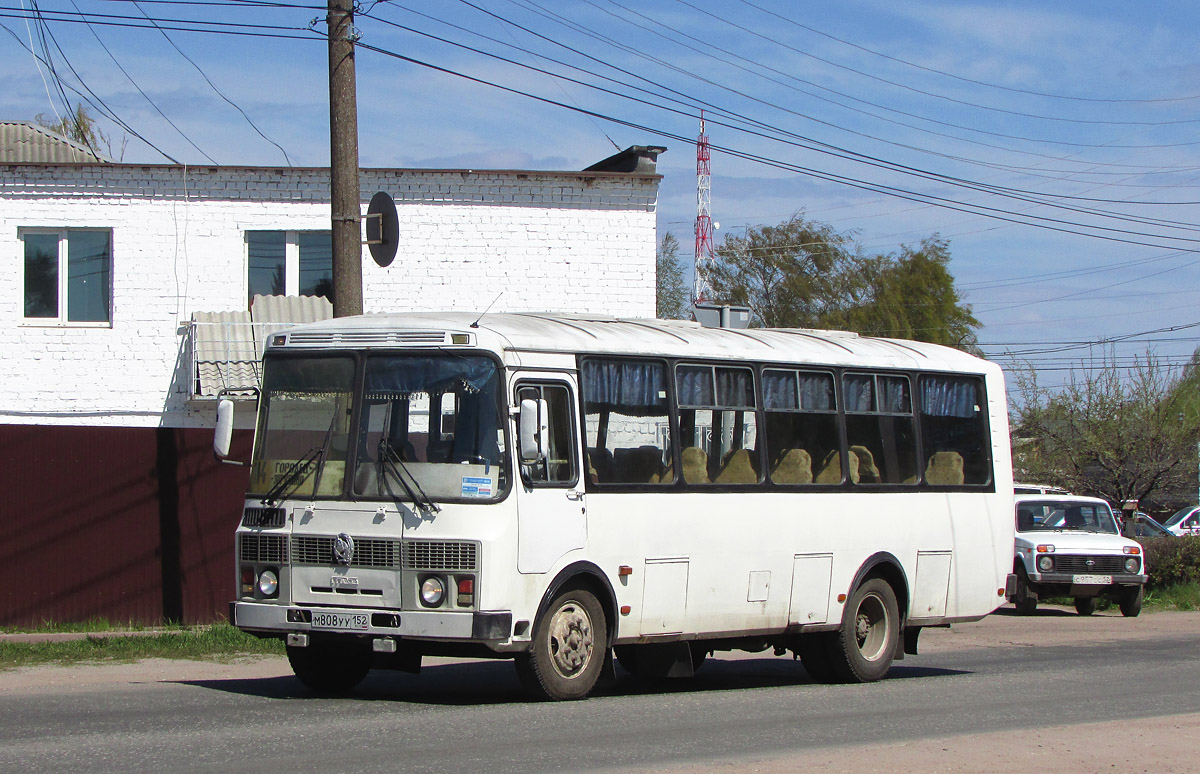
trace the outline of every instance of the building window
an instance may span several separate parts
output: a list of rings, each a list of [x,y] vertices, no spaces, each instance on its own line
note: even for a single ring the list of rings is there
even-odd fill
[[[332,258],[331,235],[329,231],[246,231],[248,263],[247,282],[249,304],[256,295],[305,295],[332,298]]]
[[[24,317],[29,320],[53,322],[111,322],[111,230],[56,230],[28,230],[21,233],[24,249]]]

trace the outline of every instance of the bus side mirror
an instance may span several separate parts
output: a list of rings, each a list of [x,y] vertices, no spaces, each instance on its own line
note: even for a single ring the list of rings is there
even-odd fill
[[[548,443],[547,405],[545,400],[522,399],[520,403],[518,440],[520,463],[524,465],[532,465],[542,460]]]
[[[221,460],[226,460],[230,453],[234,422],[234,402],[228,398],[223,398],[218,401],[217,410],[217,417],[213,445],[214,455]]]

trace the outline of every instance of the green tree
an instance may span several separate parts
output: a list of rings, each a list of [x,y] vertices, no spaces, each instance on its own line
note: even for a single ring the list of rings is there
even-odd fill
[[[766,327],[818,327],[818,322],[831,308],[845,302],[844,279],[853,256],[848,249],[849,239],[828,225],[807,220],[800,214],[776,226],[759,226],[748,228],[742,236],[727,234],[716,251],[715,259],[706,277],[715,303],[748,306],[757,322]]]
[[[1197,441],[1200,425],[1197,413],[1184,411],[1182,403],[1192,374],[1163,366],[1153,355],[1146,355],[1128,375],[1108,359],[1097,367],[1075,370],[1066,386],[1057,390],[1041,389],[1032,366],[1014,372],[1017,388],[1012,409],[1014,464],[1018,478],[1063,486],[1077,493],[1101,497],[1115,503],[1138,499],[1143,509],[1167,510],[1182,501],[1191,501],[1195,493]]]
[[[679,242],[672,233],[666,232],[659,245],[656,256],[656,316],[660,319],[685,319],[688,314],[691,292],[685,280],[685,266],[679,255]]]
[[[833,311],[822,320],[824,326],[853,330],[868,335],[917,340],[974,350],[977,343],[976,329],[980,324],[960,299],[949,270],[950,257],[948,243],[939,237],[925,238],[917,248],[905,246],[898,255],[880,255],[858,261],[861,284],[853,295],[854,300],[848,307]]]
[[[959,297],[949,270],[950,254],[947,242],[935,236],[925,240],[916,248],[904,247],[899,254],[868,255],[853,241],[853,232],[841,233],[829,225],[806,219],[799,213],[779,225],[748,228],[743,236],[727,235],[719,248],[708,280],[716,303],[749,306],[758,324],[768,327],[799,327],[847,329],[870,335],[915,339],[970,349],[976,344],[975,328],[980,325]]]

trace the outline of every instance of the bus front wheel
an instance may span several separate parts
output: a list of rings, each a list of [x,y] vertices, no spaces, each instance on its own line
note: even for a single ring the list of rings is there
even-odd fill
[[[854,591],[847,603],[840,628],[830,642],[830,665],[837,678],[844,682],[872,682],[881,679],[889,670],[899,642],[900,622],[897,600],[891,586],[881,578],[873,578],[866,581]]]
[[[575,588],[558,593],[534,627],[530,650],[516,658],[516,669],[523,685],[538,697],[554,700],[572,700],[585,698],[594,687],[602,671],[607,649],[607,627],[604,611],[596,597],[587,590]]]

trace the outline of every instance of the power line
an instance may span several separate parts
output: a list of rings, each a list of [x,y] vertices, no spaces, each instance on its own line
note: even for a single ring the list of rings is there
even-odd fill
[[[1160,98],[1127,99],[1113,98],[1098,98],[1063,95],[1007,86],[970,78],[934,68],[907,61],[843,39],[801,23],[745,0],[737,0],[743,4],[770,15],[784,22],[870,54],[913,68],[954,79],[963,82],[1010,92],[1068,101],[1120,104],[1147,104],[1199,100],[1200,95]]]
[[[125,76],[135,88],[164,120],[197,151],[212,164],[218,164],[211,156],[204,151],[166,115],[152,99],[145,92],[137,82],[126,70],[117,59],[92,26],[88,24],[89,29],[101,47],[117,67]],[[71,1],[76,10],[80,10],[75,0]]]

